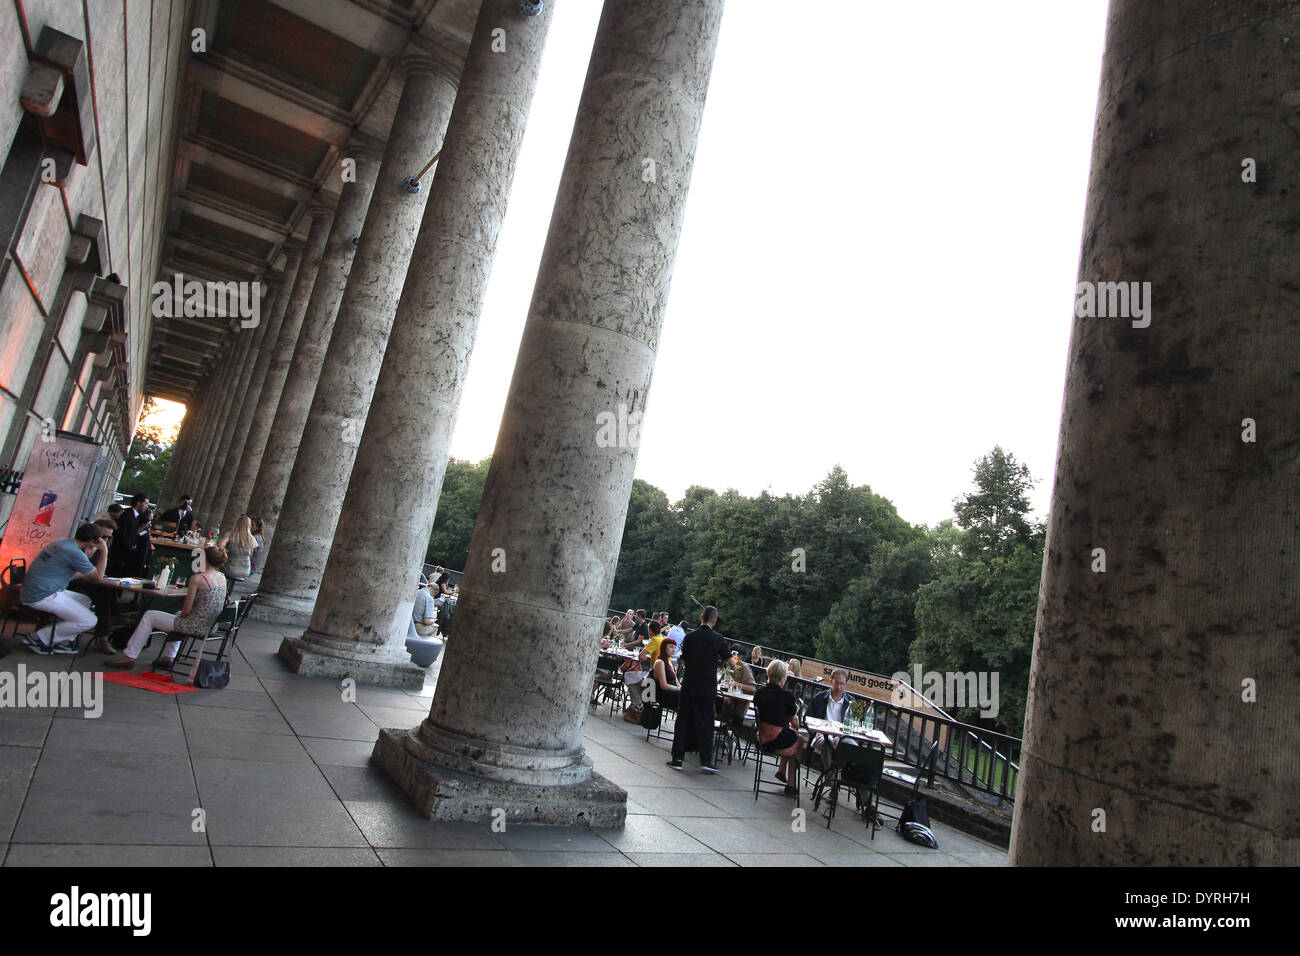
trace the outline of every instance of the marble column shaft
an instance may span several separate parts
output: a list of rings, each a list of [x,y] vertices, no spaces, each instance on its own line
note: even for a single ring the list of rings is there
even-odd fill
[[[626,794],[594,773],[581,743],[600,628],[608,605],[637,458],[636,427],[645,406],[667,299],[723,7],[721,0],[654,5],[628,0],[607,0],[603,11],[462,584],[454,637],[448,644],[429,716],[416,732],[382,731],[371,759],[391,773],[423,812],[440,818],[487,819],[493,799],[513,822],[622,824]],[[629,426],[610,439],[609,416]]]
[[[400,62],[406,78],[354,260],[283,501],[275,537],[266,541],[267,559],[254,612],[259,619],[306,624],[311,610],[294,599],[304,577],[318,578],[326,560],[429,191],[428,182],[412,194],[403,181],[418,172],[440,148],[455,94],[455,77],[448,76],[436,62],[423,56],[406,56]]]
[[[275,414],[275,426],[268,439],[250,501],[252,511],[264,521],[263,539],[268,553],[332,331],[356,252],[349,238],[362,232],[380,161],[379,149],[350,146],[343,155],[355,160],[356,179],[343,185],[332,225]]]
[[[232,447],[228,473],[224,479],[229,488],[225,500],[220,526],[226,529],[232,529],[237,516],[248,511],[248,494],[238,495],[236,487],[248,446],[267,375],[302,260],[302,245],[294,240],[285,244],[286,261],[277,296],[269,317],[266,335],[260,345],[243,400],[244,426]]]
[[[242,410],[246,367],[249,361],[256,333],[256,329],[242,329],[236,324],[231,334],[231,359],[226,372],[218,382],[216,387],[222,403],[222,410],[211,455],[206,465],[204,479],[204,513],[211,523],[219,522],[221,514],[218,498],[223,496],[220,489],[221,476],[236,422]]]
[[[1296,700],[1300,695],[1300,413],[1300,298],[1296,270],[1300,236],[1300,126],[1296,111],[1300,56],[1300,6],[1233,1],[1191,5],[1167,0],[1111,0],[1078,279],[1098,289],[1090,310],[1085,285],[1076,301],[1011,841],[1013,865],[1190,866],[1296,865],[1300,860]],[[1095,285],[1129,282],[1127,302]],[[1104,295],[1122,311],[1097,311]]]
[[[414,574],[421,565],[437,507],[452,432],[535,85],[552,11],[524,21],[514,0],[488,0],[482,8],[448,127],[437,175],[433,182],[324,575],[309,578],[295,596],[316,607],[298,652],[319,654],[313,673],[333,668],[361,680],[422,685],[425,672],[411,664],[404,645],[412,608]],[[358,565],[384,569],[356,588]],[[495,53],[493,30],[506,29],[505,51]]]
[[[259,324],[252,332],[253,336],[232,387],[233,412],[229,417],[223,444],[217,460],[213,485],[211,513],[216,521],[221,522],[230,494],[235,472],[249,426],[253,409],[248,400],[254,370],[270,333],[271,318],[274,311],[272,290],[268,287]],[[230,530],[231,524],[219,523],[222,530]]]
[[[293,356],[298,336],[325,247],[333,217],[332,208],[314,204],[310,209],[311,223],[289,299],[276,342],[270,353],[259,402],[255,409],[240,465],[228,499],[226,515],[237,515],[247,510],[266,446],[272,429],[281,391]]]

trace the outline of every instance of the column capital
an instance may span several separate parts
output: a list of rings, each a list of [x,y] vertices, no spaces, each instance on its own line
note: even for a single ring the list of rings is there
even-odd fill
[[[359,131],[355,131],[340,150],[340,158],[353,158],[359,160],[363,159],[378,162],[382,160],[385,144],[382,140]]]
[[[440,78],[454,86],[458,83],[459,71],[455,69],[443,58],[415,49],[411,49],[396,60],[394,69],[397,75],[405,81],[417,76]]]
[[[309,203],[307,207],[307,215],[313,219],[325,219],[333,215],[334,211],[334,206],[330,203],[318,198]]]

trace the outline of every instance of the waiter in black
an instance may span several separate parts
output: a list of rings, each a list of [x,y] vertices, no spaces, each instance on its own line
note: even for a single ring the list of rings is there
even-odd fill
[[[182,495],[176,507],[169,509],[162,514],[161,519],[164,528],[174,531],[178,536],[182,536],[190,530],[193,525],[194,519],[190,496]]]
[[[680,660],[685,667],[671,758],[667,765],[676,770],[683,770],[683,757],[688,749],[699,749],[702,772],[718,773],[713,761],[714,714],[717,691],[717,667],[728,655],[728,646],[724,637],[713,629],[718,617],[717,609],[709,605],[700,614],[701,627],[688,634],[683,640]]]

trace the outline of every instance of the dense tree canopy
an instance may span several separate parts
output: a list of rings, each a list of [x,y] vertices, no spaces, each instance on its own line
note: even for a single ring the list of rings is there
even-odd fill
[[[675,504],[659,489],[639,479],[633,483],[610,606],[668,610],[672,619],[696,620],[695,600],[720,608],[719,629],[727,636],[890,676],[919,662],[925,670],[999,671],[999,714],[984,722],[973,707],[953,714],[968,721],[991,723],[1011,734],[1021,733],[1043,550],[1043,527],[1029,521],[1028,492],[1034,483],[1027,469],[998,447],[975,463],[973,490],[954,501],[954,518],[934,528],[915,527],[900,517],[890,501],[851,481],[838,465],[806,495],[776,497],[765,491],[755,497],[691,486]],[[428,552],[428,561],[463,569],[490,460],[475,463],[450,462]]]
[[[172,455],[173,444],[165,444],[161,427],[155,424],[140,424],[134,434],[122,471],[117,491],[125,494],[147,494],[152,502],[157,502],[160,494],[164,477]],[[153,397],[145,399],[140,418],[143,423],[155,408],[156,404]]]

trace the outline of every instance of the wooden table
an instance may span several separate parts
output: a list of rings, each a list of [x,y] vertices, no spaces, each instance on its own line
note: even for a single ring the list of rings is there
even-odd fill
[[[153,545],[157,547],[166,547],[183,550],[189,552],[196,550],[202,551],[207,544],[190,545],[173,539],[165,538],[161,538],[150,536],[150,540]]]

